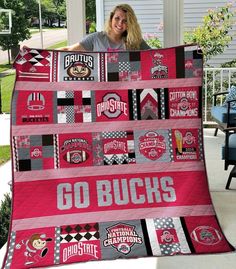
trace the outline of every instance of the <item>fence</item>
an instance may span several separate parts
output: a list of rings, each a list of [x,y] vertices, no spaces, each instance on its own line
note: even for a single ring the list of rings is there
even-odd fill
[[[213,123],[211,119],[210,111],[213,103],[213,94],[217,92],[227,91],[231,86],[232,85],[236,85],[236,68],[204,68],[203,87],[203,121],[204,125],[208,125]],[[222,95],[221,98],[217,100],[222,104],[224,102]]]

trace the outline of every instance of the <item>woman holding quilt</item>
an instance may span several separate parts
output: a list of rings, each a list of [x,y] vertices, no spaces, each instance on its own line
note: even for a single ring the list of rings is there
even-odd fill
[[[151,49],[144,40],[143,40],[139,23],[138,24],[137,18],[132,8],[127,4],[122,4],[115,7],[111,12],[105,27],[105,31],[97,32],[90,34],[84,38],[80,42],[64,48],[60,48],[60,50],[71,51],[105,51],[128,50],[140,50]]]

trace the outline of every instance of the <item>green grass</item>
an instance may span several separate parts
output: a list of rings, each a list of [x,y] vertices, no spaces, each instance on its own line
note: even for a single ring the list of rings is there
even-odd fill
[[[60,42],[49,47],[46,49],[57,49],[58,48],[67,46],[67,41],[66,40],[61,42]]]
[[[15,80],[15,74],[10,74],[0,79],[1,90],[2,108],[2,112],[6,113],[10,113],[11,99],[12,94]],[[54,49],[62,47],[67,46],[67,41],[65,40],[47,48],[48,49]],[[7,64],[1,64],[0,67],[0,73],[4,71],[12,68],[12,66]]]
[[[12,68],[12,65],[6,64],[0,64],[0,73],[7,70]]]
[[[11,99],[12,94],[15,80],[15,74],[11,74],[6,76],[2,78],[1,79],[1,90],[2,108],[2,112],[6,113],[10,113]]]
[[[0,165],[1,165],[9,160],[10,160],[11,154],[10,150],[10,146],[8,145],[6,146],[0,146]]]

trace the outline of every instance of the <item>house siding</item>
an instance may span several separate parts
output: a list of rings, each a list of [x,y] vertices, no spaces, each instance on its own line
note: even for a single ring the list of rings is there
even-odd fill
[[[159,27],[163,22],[163,0],[155,0],[139,1],[129,0],[124,2],[132,6],[135,12],[143,34],[150,33],[156,33],[163,43],[163,32]],[[203,16],[207,14],[207,10],[212,8],[224,6],[228,1],[226,0],[212,0],[208,1],[202,0],[184,0],[184,30],[191,30],[202,23]],[[224,53],[215,57],[207,63],[216,67],[223,63],[228,62],[236,58],[236,26],[235,24],[231,32],[234,36],[234,38],[227,49],[226,48]],[[104,8],[104,21],[108,18],[109,14],[113,7],[121,3],[120,1],[114,0],[103,0]],[[236,3],[234,3],[234,8],[236,8]]]

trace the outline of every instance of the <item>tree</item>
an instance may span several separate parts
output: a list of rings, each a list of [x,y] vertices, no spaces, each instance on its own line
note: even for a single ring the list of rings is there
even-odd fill
[[[234,23],[235,23],[234,18],[234,12],[232,8],[232,4],[228,2],[225,6],[214,9],[209,9],[207,15],[203,17],[203,24],[197,27],[191,32],[185,32],[185,43],[195,43],[199,44],[203,52],[205,63],[214,56],[220,54],[224,52],[225,47],[227,47],[231,41],[233,37],[229,32],[232,28]]]
[[[11,49],[13,54],[14,50],[19,48],[19,42],[30,38],[29,23],[29,21],[25,14],[26,12],[26,2],[28,2],[28,0],[0,0],[0,6],[5,9],[9,9],[13,10],[12,25],[11,34],[5,36],[0,36],[0,45],[2,49],[3,50],[7,50]],[[12,55],[13,59],[16,55]],[[10,57],[9,59],[9,65],[10,63]]]
[[[1,230],[0,237],[0,248],[6,243],[8,234],[9,226],[10,222],[11,208],[11,199],[9,195],[10,194],[4,194],[4,198],[1,202],[0,209],[0,232]]]
[[[86,0],[86,16],[87,20],[92,21],[90,22],[96,21],[96,5],[95,0]]]
[[[51,26],[55,19],[57,19],[58,23],[59,28],[61,20],[65,20],[66,18],[66,4],[65,0],[42,0],[42,17],[48,21],[49,26]]]
[[[25,17],[30,19],[31,21],[31,18],[38,18],[39,16],[39,7],[38,0],[24,0],[25,4]]]

